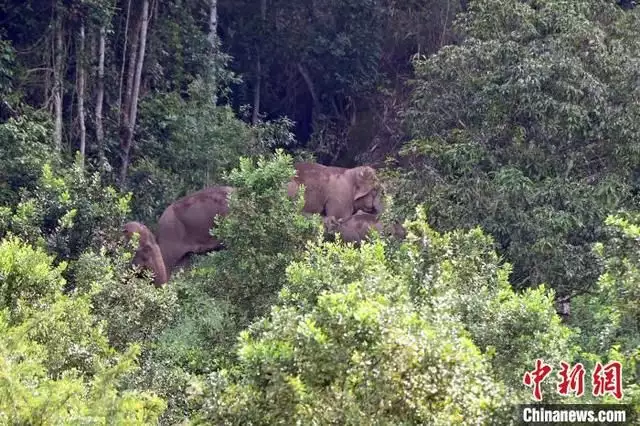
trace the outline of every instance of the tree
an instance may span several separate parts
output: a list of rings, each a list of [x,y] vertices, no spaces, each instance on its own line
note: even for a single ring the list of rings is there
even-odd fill
[[[520,288],[547,282],[562,298],[590,288],[600,272],[589,245],[602,236],[601,222],[610,211],[630,203],[633,170],[639,159],[634,143],[640,133],[634,65],[640,52],[634,28],[639,16],[627,13],[610,1],[556,2],[516,2],[497,0],[483,0],[470,3],[468,12],[460,16],[457,29],[464,38],[459,45],[443,47],[435,56],[417,59],[412,102],[404,117],[414,139],[402,149],[409,166],[397,192],[407,206],[424,202],[429,208],[430,221],[439,229],[480,226],[496,237],[499,249],[514,266],[513,285]]]
[[[122,164],[120,170],[120,184],[124,187],[130,160],[130,152],[132,148],[137,115],[137,111],[138,105],[147,38],[147,34],[149,19],[149,0],[144,0],[136,31],[139,25],[139,34],[134,35],[134,44],[129,62],[129,68],[127,84],[127,95],[125,99],[126,105],[123,106],[124,115],[121,145],[122,151]]]

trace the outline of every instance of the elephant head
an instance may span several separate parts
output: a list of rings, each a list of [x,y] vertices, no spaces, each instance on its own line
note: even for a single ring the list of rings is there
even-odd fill
[[[368,213],[359,210],[357,213],[346,219],[339,219],[332,216],[325,217],[323,220],[326,233],[331,234],[339,233],[344,242],[354,242],[358,243],[365,239],[372,229],[376,229],[378,233],[392,235],[397,238],[402,239],[406,236],[406,232],[400,224],[387,225],[380,222],[376,215]]]
[[[383,226],[378,220],[376,215],[360,211],[347,219],[340,219],[330,216],[324,218],[324,224],[326,232],[330,234],[336,233],[340,234],[341,238],[344,242],[353,242],[358,243],[367,237],[369,231],[375,228],[379,233],[383,233]]]
[[[186,263],[190,254],[199,254],[223,248],[222,243],[211,235],[210,231],[214,226],[214,220],[216,216],[225,216],[228,212],[228,197],[234,188],[223,186],[214,186],[195,192],[176,201],[166,208],[158,222],[156,236],[165,264],[168,277],[175,267]]]
[[[333,216],[339,219],[346,219],[359,210],[373,214],[379,214],[382,210],[380,199],[381,193],[381,188],[374,169],[367,166],[348,168],[326,166],[315,163],[296,163],[296,176],[289,183],[287,188],[289,197],[295,196],[300,185],[305,185],[305,203],[302,211],[310,214],[317,213],[327,217]]]
[[[382,191],[378,188],[374,188],[365,195],[359,198],[354,201],[354,209],[356,212],[361,211],[372,214],[378,215],[383,212],[382,195]]]
[[[131,240],[134,234],[139,234],[139,244],[134,257],[132,263],[141,267],[150,269],[153,273],[155,286],[160,286],[167,282],[168,279],[164,261],[159,247],[153,234],[144,224],[134,221],[126,223],[123,229],[123,233],[127,241]]]

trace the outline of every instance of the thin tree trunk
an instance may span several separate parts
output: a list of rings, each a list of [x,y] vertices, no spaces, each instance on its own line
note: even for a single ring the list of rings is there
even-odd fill
[[[318,106],[318,98],[314,88],[313,82],[306,69],[301,63],[297,64],[298,69],[304,80],[306,84],[310,94],[312,98],[314,108]]]
[[[104,97],[104,68],[105,52],[106,30],[105,25],[100,28],[99,46],[98,51],[99,58],[98,61],[97,91],[96,108],[95,112],[96,118],[96,139],[98,147],[98,154],[100,163],[103,164],[105,159],[104,150],[104,132],[102,116]]]
[[[260,106],[261,86],[262,67],[261,60],[261,56],[262,52],[259,51],[257,55],[256,66],[256,77],[254,95],[254,101],[252,117],[252,124],[255,125],[258,120]],[[260,6],[261,12],[261,27],[264,31],[266,20],[266,11],[267,7],[266,0],[261,0]]]
[[[144,0],[141,21],[140,37],[138,49],[138,58],[135,71],[135,76],[132,95],[130,105],[128,128],[126,134],[127,138],[123,155],[123,162],[121,170],[121,186],[124,186],[126,179],[130,153],[133,142],[134,131],[137,115],[137,106],[140,89],[145,51],[149,17],[149,0]]]
[[[84,160],[86,152],[86,134],[85,111],[84,106],[85,84],[85,27],[83,22],[80,27],[79,43],[77,64],[78,74],[77,88],[78,96],[78,113],[80,129],[80,153],[84,165]]]
[[[208,37],[209,41],[214,49],[216,47],[215,42],[216,44],[217,32],[217,0],[210,0],[210,6],[209,29],[209,33]]]
[[[218,47],[217,42],[217,0],[210,0],[209,32],[208,39],[212,49],[212,55]],[[217,94],[215,84],[216,83],[214,73],[209,73],[208,83],[211,83],[211,89],[210,87],[211,97],[211,101],[214,106],[217,102]]]
[[[260,104],[261,82],[261,63],[259,55],[258,56],[256,66],[256,76],[254,92],[254,99],[252,117],[252,123],[253,125],[257,124],[259,112]]]
[[[55,125],[54,136],[55,147],[59,152],[62,148],[62,136],[63,114],[63,79],[62,75],[63,61],[63,50],[62,27],[62,18],[60,15],[60,11],[57,12],[55,27],[54,72],[54,109],[55,117],[54,121]]]
[[[50,47],[45,53],[46,57],[44,62],[48,64],[49,66],[45,73],[44,84],[44,94],[43,98],[45,103],[43,104],[43,108],[47,110],[51,115],[52,113],[51,102],[53,93],[52,74],[55,74],[54,67],[55,69],[55,43],[54,41],[55,37],[51,37],[50,41],[51,41]]]
[[[129,119],[135,74],[137,53],[138,53],[138,44],[140,27],[137,24],[132,35],[127,74],[127,79],[125,89],[124,98],[121,105],[120,112],[121,145],[123,149],[126,144],[126,133],[129,126]]]
[[[131,0],[128,1],[126,20],[125,22],[124,39],[124,43],[122,57],[122,64],[121,68],[120,77],[118,97],[118,104],[117,106],[119,111],[122,111],[122,107],[123,103],[122,96],[124,74],[126,59],[127,48],[128,34],[130,18],[131,4]],[[118,117],[118,126],[120,126],[120,121],[121,113]]]

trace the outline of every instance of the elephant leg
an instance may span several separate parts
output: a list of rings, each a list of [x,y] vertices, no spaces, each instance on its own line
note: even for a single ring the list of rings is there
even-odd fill
[[[337,219],[347,219],[353,215],[353,202],[337,199],[329,200],[325,206],[324,212],[324,216],[328,217],[333,216]]]
[[[175,269],[183,269],[189,266],[191,258],[190,253],[186,253],[177,263],[176,262]]]
[[[194,247],[193,252],[196,253],[200,253],[200,254],[219,250],[223,248],[223,244],[218,240],[214,238],[209,239],[201,242]]]

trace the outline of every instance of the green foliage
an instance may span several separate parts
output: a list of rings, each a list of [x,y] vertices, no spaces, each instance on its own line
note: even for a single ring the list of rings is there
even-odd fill
[[[34,190],[23,194],[22,200],[16,209],[16,214],[5,228],[35,244],[40,238],[44,238],[49,249],[56,253],[59,259],[77,259],[82,252],[90,248],[98,250],[102,247],[109,246],[115,240],[115,236],[121,234],[120,228],[129,210],[128,203],[129,196],[123,196],[111,187],[103,186],[99,173],[88,174],[77,161],[70,167],[55,171],[48,163],[43,166],[42,173]]]
[[[165,286],[159,289],[154,289],[149,278],[141,279],[132,275],[134,271],[128,266],[124,258],[115,256],[110,258],[103,253],[85,252],[73,266],[77,293],[89,295],[93,306],[93,314],[101,320],[105,321],[105,333],[113,347],[123,350],[133,343],[147,344],[156,340],[163,331],[172,321],[178,310],[176,292],[172,286]]]
[[[637,106],[635,76],[640,48],[636,35],[638,14],[625,12],[612,1],[566,1],[516,2],[505,0],[470,1],[469,13],[461,15],[457,28],[465,39],[458,45],[445,47],[431,57],[418,59],[411,106],[405,114],[406,123],[415,139],[404,147],[404,154],[413,158],[405,182],[398,189],[408,208],[423,201],[429,205],[430,220],[439,229],[472,228],[478,225],[496,237],[500,249],[514,266],[514,283],[518,288],[546,282],[561,295],[583,290],[594,283],[600,272],[589,245],[602,237],[602,220],[612,210],[629,203],[632,170],[640,159],[635,145],[640,133],[640,110]]]
[[[61,264],[55,268],[51,268],[51,257],[41,251],[35,251],[16,238],[11,238],[0,241],[0,309],[6,309],[11,314],[6,320],[14,319],[18,320],[24,315],[23,310],[28,309],[45,309],[54,302],[55,294],[64,284],[64,280],[61,275],[66,268],[66,264]]]
[[[424,211],[418,207],[416,219],[405,224],[409,233],[401,254],[393,260],[397,269],[407,275],[415,305],[423,306],[436,323],[440,317],[446,318],[453,317],[461,321],[474,342],[490,360],[496,375],[510,390],[513,395],[525,397],[528,390],[522,386],[522,376],[513,372],[523,372],[532,368],[537,357],[559,366],[560,361],[572,361],[576,355],[570,341],[572,334],[561,322],[555,311],[553,292],[548,293],[543,286],[518,294],[513,291],[508,280],[511,269],[509,264],[501,265],[498,257],[493,248],[493,239],[476,229],[467,232],[459,231],[438,234],[428,224]]]
[[[220,271],[220,281],[229,287],[217,287],[220,294],[229,297],[246,311],[249,317],[266,310],[283,283],[284,272],[289,263],[300,255],[309,239],[321,238],[323,230],[317,218],[301,215],[303,200],[302,193],[295,199],[290,199],[287,194],[287,184],[295,173],[291,157],[278,150],[271,159],[260,158],[255,162],[246,158],[241,158],[239,168],[232,170],[227,177],[228,184],[236,189],[230,198],[228,215],[221,220],[213,234],[229,248],[217,256],[216,271]]]
[[[633,403],[640,413],[640,395],[638,362],[640,361],[640,312],[637,301],[640,297],[640,259],[638,255],[638,243],[640,236],[640,215],[632,212],[609,216],[606,221],[611,238],[604,243],[595,244],[594,250],[604,263],[605,271],[599,278],[596,288],[589,294],[572,298],[572,312],[570,324],[580,333],[578,341],[584,353],[591,353],[602,361],[617,360],[622,363],[625,395],[625,399]]]
[[[10,327],[7,323],[4,314],[0,314],[0,372],[3,377],[0,388],[0,420],[9,424],[45,424],[96,423],[111,422],[141,425],[154,423],[164,409],[165,404],[159,399],[151,394],[125,391],[118,391],[117,384],[124,374],[132,370],[135,364],[135,348],[126,353],[112,366],[103,366],[98,374],[88,381],[72,369],[61,377],[56,379],[47,376],[44,364],[46,360],[46,352],[41,345],[27,338],[27,329],[34,325],[29,321],[17,327]]]
[[[108,339],[109,344],[116,349],[124,351],[133,344],[140,347],[139,369],[123,375],[122,385],[125,389],[143,392],[151,391],[167,401],[167,409],[161,417],[162,421],[175,424],[183,420],[189,411],[187,390],[192,373],[182,369],[181,364],[191,368],[194,372],[204,364],[195,362],[190,364],[181,358],[180,345],[171,340],[172,337],[188,339],[193,336],[181,321],[183,309],[178,298],[180,288],[174,282],[159,289],[153,287],[147,270],[141,276],[129,266],[130,255],[119,250],[110,256],[103,250],[99,252],[86,252],[76,261],[72,263],[72,272],[76,280],[75,292],[91,301],[92,313],[103,325],[104,334]],[[196,346],[199,342],[187,340],[190,345]]]
[[[0,283],[5,301],[10,297],[15,301],[11,303],[22,308],[18,317],[5,303],[0,308],[0,375],[4,378],[0,383],[0,415],[3,423],[16,424],[49,424],[116,421],[131,424],[153,424],[165,408],[164,402],[148,392],[121,391],[124,376],[134,371],[139,350],[135,344],[120,354],[109,347],[101,325],[91,314],[91,303],[88,296],[72,297],[61,294],[64,281],[61,275],[64,267],[52,268],[52,258],[38,249],[33,249],[16,238],[0,241],[1,266]]]
[[[189,87],[189,98],[185,100],[176,92],[155,96],[141,105],[140,126],[144,129],[140,147],[145,154],[133,167],[129,186],[134,193],[133,211],[136,217],[150,221],[155,220],[177,195],[192,192],[203,187],[219,183],[225,172],[235,164],[240,156],[253,156],[264,153],[271,148],[290,144],[293,139],[289,131],[290,122],[286,119],[251,127],[236,118],[231,107],[214,105],[211,101],[211,88],[204,80],[196,80]]]
[[[187,334],[198,333],[203,337],[187,341],[183,338],[172,340],[182,346],[190,343],[178,350],[184,354],[190,354],[186,359],[203,356],[201,349],[208,348],[208,358],[233,344],[239,331],[255,318],[267,312],[284,282],[284,272],[291,261],[301,256],[309,239],[316,239],[322,236],[323,228],[316,218],[301,215],[303,198],[289,199],[286,185],[294,173],[291,157],[279,151],[269,159],[261,157],[255,161],[242,157],[239,167],[231,171],[227,177],[228,184],[236,189],[229,199],[229,214],[218,220],[212,233],[224,243],[226,249],[197,262],[197,269],[184,278],[184,283],[179,285],[184,311],[184,316],[178,330],[185,329]],[[204,342],[205,346],[198,347],[198,342]]]
[[[383,242],[363,245],[361,249],[328,243],[311,248],[304,260],[293,263],[288,271],[289,284],[283,289],[281,301],[265,319],[259,321],[242,333],[236,368],[213,376],[205,396],[204,414],[207,422],[241,424],[271,424],[279,422],[361,424],[375,419],[378,424],[478,424],[504,415],[506,396],[501,385],[486,372],[491,370],[477,348],[465,335],[460,323],[451,318],[432,323],[411,300],[407,283],[386,266]]]
[[[52,126],[50,120],[37,114],[23,115],[16,118],[10,118],[5,122],[0,124],[0,206],[15,206],[20,198],[20,190],[33,190],[42,172],[42,168],[46,162],[51,161],[56,164],[57,157],[52,151]]]
[[[236,338],[237,330],[241,328],[234,316],[234,305],[228,300],[212,298],[208,291],[210,283],[197,277],[198,272],[192,270],[184,276],[179,278],[175,281],[176,291],[179,296],[180,306],[176,320],[167,328],[163,332],[159,338],[154,353],[157,358],[165,360],[190,372],[202,374],[211,372],[218,368],[220,360],[217,356],[226,356],[228,347],[222,347],[221,343],[225,342],[229,345]]]

